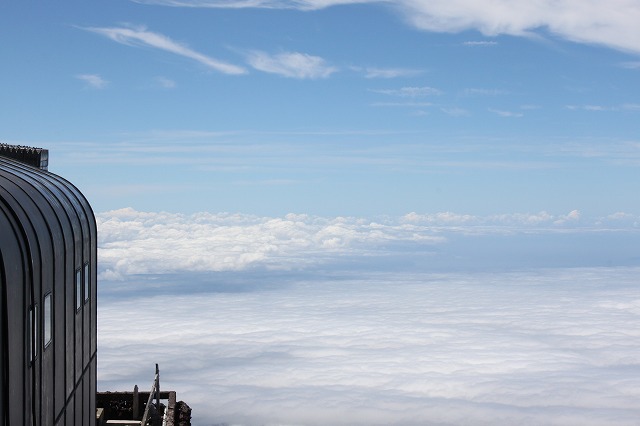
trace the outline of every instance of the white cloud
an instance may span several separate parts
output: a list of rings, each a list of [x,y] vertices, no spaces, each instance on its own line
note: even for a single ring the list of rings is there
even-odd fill
[[[465,214],[459,214],[451,212],[443,212],[432,214],[420,214],[412,212],[402,217],[402,221],[410,223],[437,226],[453,226],[457,227],[466,226],[495,227],[501,227],[505,229],[536,227],[545,227],[557,225],[567,225],[571,222],[574,223],[580,221],[581,215],[578,210],[573,210],[565,215],[553,215],[545,211],[537,213],[520,213],[500,214],[485,216],[480,216]],[[625,213],[618,213],[614,216],[607,217],[613,219]],[[596,222],[603,223],[599,218]]]
[[[552,235],[559,232],[602,232],[626,227],[631,232],[636,232],[635,225],[640,218],[620,212],[612,216],[592,219],[582,217],[578,210],[558,215],[542,212],[531,214],[523,213],[482,216],[444,212],[429,214],[411,213],[399,218],[382,218],[378,220],[353,217],[322,217],[292,214],[281,217],[262,217],[240,214],[218,213],[199,213],[190,215],[141,212],[131,209],[123,209],[98,214],[100,273],[102,277],[121,278],[137,274],[171,273],[185,271],[303,270],[329,264],[348,257],[360,259],[394,257],[398,247],[415,249],[419,247],[427,251],[448,245],[451,236],[514,235],[529,234]]]
[[[163,389],[172,389],[193,408],[193,424],[274,425],[278,424],[355,426],[368,425],[543,425],[568,426],[636,425],[639,416],[640,378],[638,371],[640,304],[637,288],[638,268],[574,268],[510,273],[393,273],[321,273],[317,275],[247,274],[157,276],[125,282],[100,282],[98,390],[132,390],[134,383],[144,387],[153,379],[153,362],[159,363]]]
[[[510,111],[504,110],[493,109],[489,109],[489,111],[502,117],[513,117],[517,118],[522,117],[525,115],[523,113]]]
[[[433,105],[432,103],[424,102],[376,102],[371,104],[371,106],[378,107],[409,107],[413,108],[418,107],[418,108],[429,107]]]
[[[448,115],[455,117],[459,117],[466,116],[470,115],[469,111],[465,109],[456,107],[444,107],[440,109],[442,110],[441,111]]]
[[[494,46],[498,44],[496,41],[467,41],[463,43],[463,45],[468,46],[476,47],[479,46],[481,47]]]
[[[585,110],[592,111],[604,111],[611,110],[609,109],[611,108],[598,105],[586,105],[583,107]]]
[[[628,62],[624,62],[619,65],[623,68],[630,69],[640,69],[640,61],[632,61]]]
[[[601,224],[614,228],[620,227],[625,228],[640,228],[640,217],[629,213],[623,212],[617,212],[607,216],[600,221]]]
[[[479,223],[480,218],[472,215],[464,214],[457,214],[450,212],[444,212],[432,214],[420,215],[415,212],[411,212],[401,218],[406,222],[417,223],[426,223],[442,225],[452,224],[459,225],[474,223]]]
[[[414,76],[419,74],[423,71],[413,69],[391,68],[364,68],[365,78],[373,79],[378,78],[382,78],[386,79],[393,78]]]
[[[370,89],[371,92],[387,95],[400,97],[407,98],[413,98],[430,96],[443,94],[441,91],[432,87],[423,86],[421,87],[403,87],[399,89]]]
[[[505,95],[509,93],[505,90],[499,89],[474,88],[473,88],[468,88],[463,90],[463,95],[468,96],[492,96]]]
[[[408,214],[399,218],[320,217],[303,214],[268,217],[226,213],[172,214],[123,209],[99,214],[99,390],[128,390],[149,383],[155,362],[160,363],[162,388],[175,390],[194,410],[193,424],[404,425],[482,425],[636,425],[639,414],[640,380],[638,373],[640,302],[637,287],[638,267],[588,268],[552,268],[534,261],[545,256],[552,262],[563,256],[591,264],[610,260],[601,256],[637,256],[639,216],[621,211],[592,220],[573,210],[563,215],[546,212],[482,216],[449,212]],[[453,269],[439,269],[442,258],[454,260]],[[507,267],[487,268],[487,263],[505,259]],[[613,233],[609,225],[616,224],[621,228]],[[524,260],[525,264],[511,264],[512,259]]]
[[[130,46],[139,46],[150,47],[162,50],[197,61],[199,63],[211,69],[222,73],[235,75],[247,73],[244,68],[221,61],[196,51],[184,44],[175,41],[164,35],[149,31],[144,27],[87,27],[83,29],[109,38],[119,43]]]
[[[475,28],[488,37],[503,34],[518,36],[531,36],[542,28],[553,34],[577,42],[598,44],[626,51],[639,52],[640,28],[637,24],[640,19],[640,4],[627,0],[618,0],[604,4],[600,2],[585,2],[577,0],[564,0],[553,2],[539,2],[496,0],[479,3],[471,0],[435,1],[406,0],[399,2],[409,21],[417,27],[428,31],[447,32],[458,32]]]
[[[172,80],[165,77],[160,76],[155,78],[155,80],[160,87],[167,89],[172,89],[176,87],[176,83]]]
[[[640,104],[626,103],[626,104],[603,106],[605,105],[596,105],[592,104],[580,105],[566,105],[565,108],[573,111],[580,110],[595,112],[620,111],[635,111],[640,110]]]
[[[232,9],[249,8],[282,9],[311,10],[316,10],[336,5],[381,2],[385,0],[300,0],[131,0],[137,3],[155,5],[159,5],[175,7],[202,8],[228,8]]]
[[[301,79],[311,79],[326,78],[337,71],[337,68],[328,65],[324,59],[319,57],[297,52],[285,52],[274,55],[259,51],[252,51],[247,56],[248,63],[254,68],[261,71],[280,75],[286,77]]]
[[[573,210],[568,214],[567,215],[567,219],[572,220],[579,220],[581,216],[580,212],[577,210]]]
[[[512,214],[494,215],[489,218],[490,222],[506,225],[518,225],[516,224],[538,226],[553,223],[557,220],[555,216],[544,211],[533,214]]]
[[[633,215],[628,213],[622,212],[617,212],[613,214],[612,214],[606,217],[612,220],[624,220],[633,219],[636,217]]]
[[[137,0],[141,3],[172,6],[194,7],[243,8],[241,7],[316,10],[332,6],[359,3],[383,3],[402,12],[411,25],[423,30],[437,32],[460,32],[468,30],[477,30],[486,36],[506,35],[532,37],[544,30],[556,36],[575,42],[601,45],[620,50],[640,53],[640,3],[632,0],[611,0],[607,2],[574,0],[542,1],[529,1],[491,0],[480,2],[473,0],[437,0],[433,1],[413,0],[399,0],[382,2],[377,0],[251,0],[240,1],[218,0]]]
[[[99,241],[99,256],[102,274],[106,277],[122,277],[133,274],[160,273],[179,271],[229,271],[255,268],[280,269],[297,269],[324,262],[336,256],[357,252],[361,254],[396,241],[427,243],[437,243],[442,241],[442,237],[430,235],[427,229],[416,229],[399,223],[384,225],[358,218],[329,218],[288,216],[281,218],[257,217],[246,215],[217,214],[201,213],[189,216],[166,213],[144,213],[127,208],[98,215]]]
[[[554,224],[558,225],[562,225],[568,222],[576,222],[580,220],[581,216],[580,212],[578,210],[574,210],[570,212],[567,215],[561,216],[553,222]]]
[[[80,74],[75,76],[76,78],[85,82],[88,87],[96,89],[103,89],[108,85],[108,81],[104,80],[100,75],[94,74]]]

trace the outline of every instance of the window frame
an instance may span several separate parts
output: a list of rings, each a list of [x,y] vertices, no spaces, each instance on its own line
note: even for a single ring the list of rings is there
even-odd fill
[[[38,358],[39,352],[39,339],[38,316],[38,303],[29,307],[28,314],[29,340],[28,344],[29,348],[29,359],[30,365],[34,363]]]
[[[91,280],[90,279],[90,269],[89,262],[85,262],[83,266],[83,281],[84,295],[83,299],[85,304],[89,301],[90,297]]]
[[[51,344],[53,340],[53,296],[51,291],[44,296],[43,303],[43,322],[43,350],[46,350]]]
[[[76,302],[76,312],[80,311],[83,305],[82,301],[83,301],[82,293],[83,289],[82,274],[82,268],[77,268],[75,271],[75,280]]]

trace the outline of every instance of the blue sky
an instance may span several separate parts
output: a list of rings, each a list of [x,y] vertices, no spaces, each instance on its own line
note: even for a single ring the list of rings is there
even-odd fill
[[[49,4],[14,2],[3,4],[0,16],[2,115],[2,141],[47,147],[51,150],[51,170],[71,179],[85,192],[98,212],[127,207],[139,210],[180,212],[223,211],[263,215],[296,213],[369,216],[445,212],[478,215],[549,212],[558,215],[577,210],[585,217],[601,217],[615,213],[640,214],[636,189],[639,179],[640,58],[637,2],[586,4],[569,1],[557,2],[552,9],[544,3],[491,1],[480,7],[469,1],[441,2],[260,1],[244,2],[160,0]]]
[[[99,234],[99,390],[129,389],[148,382],[154,361],[160,363],[164,385],[194,406],[194,424],[401,425],[519,424],[590,425],[638,423],[640,294],[637,287],[640,258],[640,2],[633,0],[587,1],[431,0],[362,1],[340,0],[113,0],[96,2],[3,2],[0,6],[0,141],[49,148],[51,169],[80,187],[96,211]],[[143,318],[131,328],[130,317]]]

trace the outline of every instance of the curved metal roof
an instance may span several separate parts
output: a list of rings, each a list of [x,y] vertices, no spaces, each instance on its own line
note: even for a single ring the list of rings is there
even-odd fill
[[[3,391],[9,389],[11,394],[25,395],[17,407],[10,411],[9,417],[19,416],[29,411],[36,415],[50,417],[55,412],[57,416],[65,410],[67,400],[75,391],[78,381],[95,357],[96,347],[96,309],[95,305],[96,279],[97,235],[95,216],[87,200],[77,188],[65,179],[46,171],[0,155],[0,246],[0,270],[2,277],[2,294],[1,301],[3,318],[0,322],[4,352],[10,348],[13,355],[2,353],[3,369],[16,372],[8,385],[6,371],[2,371]],[[47,294],[53,294],[54,308],[58,319],[54,322],[57,338],[53,340],[53,351],[43,352],[35,368],[38,379],[38,386],[18,379],[17,373],[23,367],[22,360],[29,359],[29,351],[39,347],[33,340],[30,345],[23,335],[6,331],[26,329],[28,319],[22,310],[41,304]],[[88,309],[74,309],[74,276],[86,265],[92,265],[89,270],[90,293],[92,300]],[[35,391],[40,396],[31,398]],[[0,418],[8,414],[0,412]]]

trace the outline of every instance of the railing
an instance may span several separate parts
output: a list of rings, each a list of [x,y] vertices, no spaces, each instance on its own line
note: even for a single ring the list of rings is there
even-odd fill
[[[155,375],[150,391],[139,393],[137,384],[131,392],[100,392],[95,396],[98,407],[96,414],[97,426],[119,425],[124,426],[173,426],[175,421],[176,397],[176,391],[160,391],[159,368],[157,363]]]

